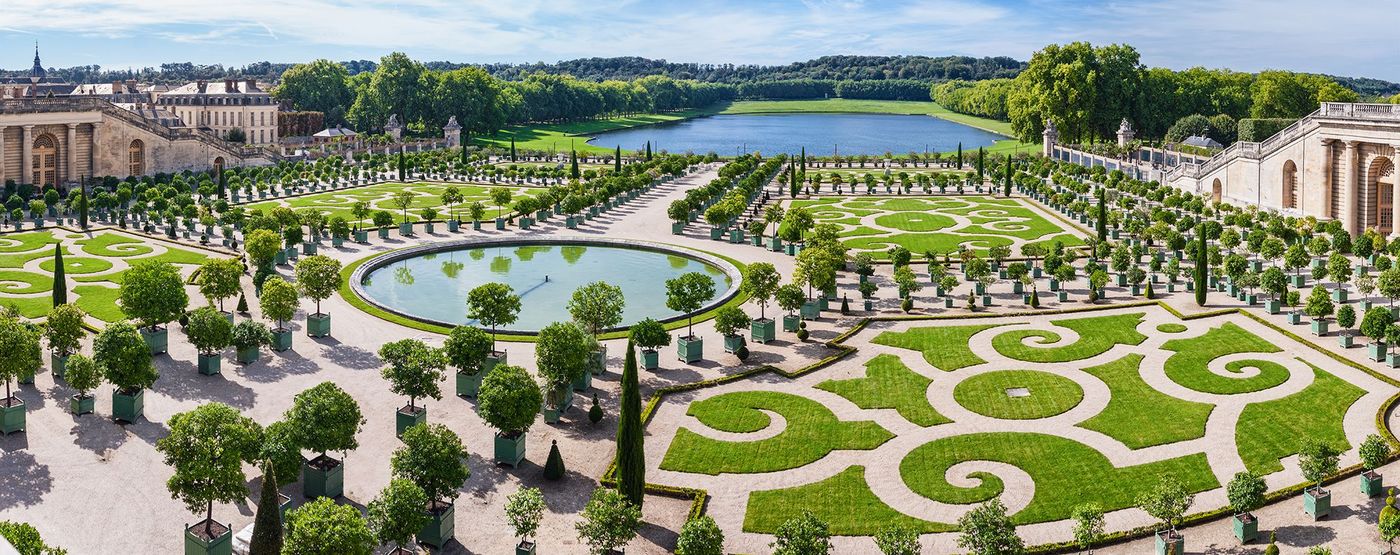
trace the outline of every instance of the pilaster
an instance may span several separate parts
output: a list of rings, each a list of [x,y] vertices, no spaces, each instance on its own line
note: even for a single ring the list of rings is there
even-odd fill
[[[21,183],[26,184],[32,184],[33,180],[33,167],[32,153],[33,141],[32,132],[35,125],[22,125],[21,145],[22,149],[21,166],[21,172],[22,178]]]

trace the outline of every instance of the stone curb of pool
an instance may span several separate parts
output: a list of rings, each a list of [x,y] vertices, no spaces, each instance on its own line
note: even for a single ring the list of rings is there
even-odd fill
[[[579,236],[555,236],[538,238],[510,237],[478,238],[423,244],[384,253],[363,263],[351,273],[350,283],[352,290],[359,299],[378,309],[397,316],[424,323],[449,328],[455,327],[459,324],[409,314],[380,303],[367,293],[362,286],[365,278],[372,272],[395,262],[425,254],[478,247],[494,247],[567,244],[571,245],[631,248],[681,256],[699,261],[720,269],[729,278],[730,286],[720,295],[694,312],[680,314],[660,320],[664,324],[683,320],[692,315],[699,315],[714,309],[728,302],[738,294],[742,283],[742,273],[731,263],[719,257],[669,244],[629,239],[602,239]],[[536,331],[498,329],[496,333],[504,335],[536,335]],[[602,329],[602,333],[621,331],[628,327]]]

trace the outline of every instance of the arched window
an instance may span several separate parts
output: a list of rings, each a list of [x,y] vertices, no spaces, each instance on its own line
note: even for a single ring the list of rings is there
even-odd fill
[[[144,143],[140,140],[133,140],[130,144],[128,150],[128,157],[129,175],[134,176],[141,176],[145,174],[144,161]]]
[[[1291,159],[1284,163],[1283,169],[1281,193],[1282,193],[1282,206],[1286,209],[1298,208],[1298,173],[1296,165]]]
[[[59,179],[58,174],[58,154],[57,141],[52,134],[42,134],[35,140],[32,150],[32,160],[33,180],[35,185],[56,185]]]

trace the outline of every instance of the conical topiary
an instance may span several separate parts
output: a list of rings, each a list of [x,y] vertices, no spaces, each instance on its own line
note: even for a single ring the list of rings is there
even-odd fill
[[[238,313],[243,315],[247,315],[249,311],[249,307],[244,294],[240,291],[236,309]]]
[[[1145,297],[1150,300],[1155,298],[1154,289],[1152,283],[1149,281],[1146,285]]]
[[[1270,541],[1264,552],[1265,555],[1279,555],[1279,549],[1276,545],[1276,533],[1271,531],[1270,536]]]
[[[596,424],[603,419],[604,414],[599,404],[596,392],[593,396],[593,403],[588,413],[588,417],[591,423]]]
[[[1379,514],[1378,522],[1384,522],[1388,518],[1400,512],[1400,508],[1396,508],[1396,500],[1394,488],[1390,488],[1388,491],[1384,506],[1381,510]]]
[[[842,301],[841,308],[841,312],[844,316],[849,314],[849,307],[848,298],[843,296]]]
[[[1033,308],[1040,308],[1040,301],[1038,295],[1038,291],[1033,290],[1030,300],[1030,306]]]
[[[265,463],[260,498],[256,513],[253,533],[250,544],[250,555],[277,555],[281,553],[283,541],[283,530],[279,506],[280,502],[273,467],[271,463]]]
[[[52,293],[52,306],[56,307],[67,303],[67,284],[61,246],[56,244],[54,254],[53,286]]]
[[[565,473],[565,467],[563,459],[557,444],[557,440],[552,441],[551,449],[544,469],[544,476],[547,480],[554,481],[561,479]]]

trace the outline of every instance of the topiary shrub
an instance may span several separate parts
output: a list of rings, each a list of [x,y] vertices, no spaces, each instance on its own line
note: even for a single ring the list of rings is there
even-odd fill
[[[841,311],[842,315],[849,315],[849,303],[847,297],[842,297]]]
[[[805,341],[809,338],[809,333],[804,327],[799,329],[796,335],[799,341]]]
[[[913,301],[911,297],[905,297],[901,300],[901,310],[907,313],[912,311],[913,307]]]
[[[1270,540],[1268,545],[1264,551],[1264,555],[1279,555],[1279,549],[1276,545],[1276,533],[1271,531],[1270,536]]]
[[[588,413],[588,417],[591,423],[596,424],[600,422],[604,417],[604,413],[599,404],[597,395],[595,392],[592,399],[593,403]]]
[[[246,299],[243,293],[240,291],[236,309],[237,312],[242,315],[247,315],[249,312],[249,307]]]
[[[557,445],[557,440],[553,440],[544,470],[544,478],[551,481],[556,481],[562,479],[566,470],[562,456]]]

